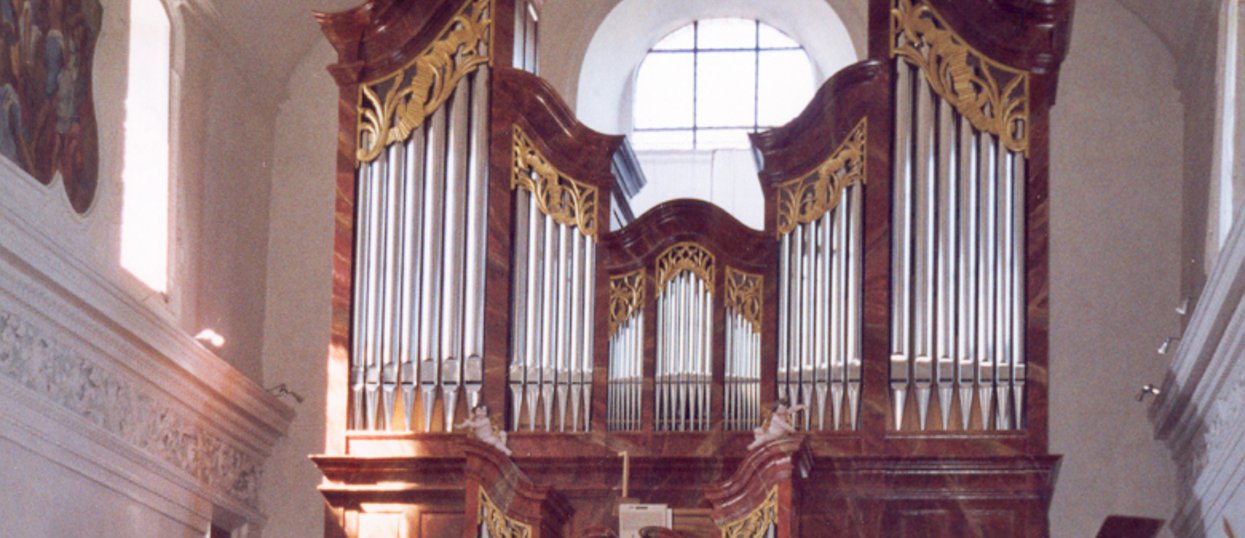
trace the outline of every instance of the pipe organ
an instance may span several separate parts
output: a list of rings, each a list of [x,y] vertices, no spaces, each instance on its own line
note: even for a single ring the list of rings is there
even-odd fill
[[[711,203],[676,199],[633,218],[625,201],[644,185],[625,138],[588,130],[537,72],[538,19],[557,0],[371,0],[357,9],[318,16],[340,59],[328,69],[341,90],[326,454],[312,457],[322,470],[332,536],[366,536],[398,524],[408,536],[611,536],[622,497],[670,506],[676,534],[699,536],[712,527],[729,536],[1047,536],[1046,514],[1059,457],[1047,454],[1047,231],[1048,117],[1068,37],[1071,0],[870,0],[868,58],[830,77],[791,123],[751,135],[764,205],[764,230],[751,230]],[[753,445],[754,434],[780,437]]]

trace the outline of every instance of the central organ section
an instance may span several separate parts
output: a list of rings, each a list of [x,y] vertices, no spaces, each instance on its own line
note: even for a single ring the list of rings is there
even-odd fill
[[[924,536],[929,513],[952,535],[1042,536],[1055,460],[1046,454],[1046,124],[1066,31],[1066,3],[1035,5],[1013,1],[873,0],[868,59],[832,76],[790,124],[750,135],[764,204],[764,228],[751,230],[711,203],[693,200],[669,201],[628,222],[627,195],[642,185],[625,139],[583,127],[550,86],[536,75],[542,4],[526,0],[374,0],[357,9],[319,17],[340,58],[330,69],[341,88],[333,332],[330,358],[328,455],[316,457],[328,479],[322,489],[347,533],[365,534],[364,514],[398,504],[397,518],[465,537],[486,517],[485,535],[581,535],[618,517],[611,504],[626,495],[690,511],[679,517],[728,530],[757,518],[786,537],[794,520],[816,535]],[[804,441],[748,446],[781,405],[795,409],[788,422]],[[460,436],[464,429],[508,444],[509,455]],[[823,516],[844,510],[871,511],[846,523]],[[960,510],[964,498],[993,499],[978,510]]]

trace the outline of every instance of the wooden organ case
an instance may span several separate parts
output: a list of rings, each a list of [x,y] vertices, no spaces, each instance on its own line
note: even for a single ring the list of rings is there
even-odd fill
[[[764,231],[751,230],[708,202],[682,200],[664,204],[611,232],[611,204],[618,203],[626,140],[586,129],[535,71],[539,0],[373,0],[353,10],[318,16],[340,59],[328,68],[340,87],[333,309],[325,454],[312,457],[323,472],[327,536],[581,537],[614,535],[623,488],[631,498],[672,508],[675,536],[1039,537],[1048,535],[1047,511],[1060,458],[1047,453],[1047,120],[1070,31],[1071,0],[871,0],[869,58],[832,76],[790,124],[752,135],[765,204]],[[797,434],[748,448],[778,398],[806,407],[793,419]],[[472,410],[486,405],[496,437],[507,437],[510,455],[465,434],[463,429],[491,430]]]

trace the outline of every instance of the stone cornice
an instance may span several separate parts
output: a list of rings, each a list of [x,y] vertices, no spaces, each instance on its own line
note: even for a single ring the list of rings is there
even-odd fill
[[[137,300],[29,219],[40,200],[38,186],[5,161],[0,159],[0,381],[3,387],[24,392],[65,412],[48,416],[72,417],[61,426],[82,438],[69,444],[90,444],[89,435],[108,437],[138,451],[156,467],[164,467],[202,494],[257,524],[262,518],[257,505],[260,468],[293,417],[294,411],[199,344],[173,323],[167,314],[157,313]]]
[[[1162,387],[1162,392],[1150,408],[1150,418],[1155,428],[1156,437],[1164,441],[1177,465],[1184,500],[1172,522],[1172,526],[1181,536],[1215,522],[1235,495],[1245,493],[1245,392],[1245,331],[1245,212],[1239,212],[1193,312]]]

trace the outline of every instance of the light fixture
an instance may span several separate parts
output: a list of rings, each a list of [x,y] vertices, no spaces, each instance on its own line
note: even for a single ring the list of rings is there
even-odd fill
[[[1177,314],[1183,316],[1188,313],[1188,308],[1190,304],[1190,297],[1185,297],[1179,305],[1175,309]]]
[[[206,345],[216,348],[221,348],[225,343],[225,338],[218,333],[211,329],[204,329],[194,336],[195,339]]]
[[[1157,347],[1157,352],[1161,355],[1165,355],[1169,351],[1171,344],[1175,341],[1179,341],[1180,337],[1170,337],[1165,338],[1158,348]]]
[[[1147,395],[1152,395],[1157,396],[1162,392],[1157,386],[1150,384],[1144,384],[1141,388],[1136,398],[1138,402],[1142,402]]]

